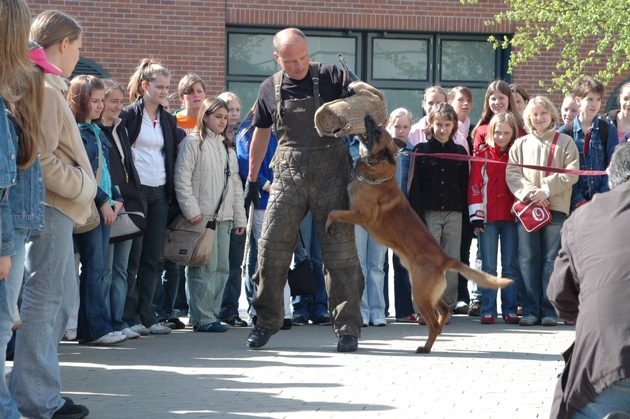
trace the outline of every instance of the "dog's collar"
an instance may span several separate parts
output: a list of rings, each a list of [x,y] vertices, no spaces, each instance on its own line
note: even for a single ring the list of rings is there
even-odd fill
[[[368,179],[360,175],[355,175],[355,177],[358,181],[371,185],[376,185],[384,183],[390,180],[394,177],[393,175],[389,176],[388,177],[375,180]]]

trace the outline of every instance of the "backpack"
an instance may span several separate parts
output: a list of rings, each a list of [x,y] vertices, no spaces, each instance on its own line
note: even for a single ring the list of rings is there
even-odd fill
[[[605,166],[608,166],[607,144],[608,130],[608,124],[606,120],[601,117],[598,117],[598,127],[600,135],[600,139],[601,139],[604,150],[604,162]],[[569,134],[573,138],[574,126],[574,122],[573,120],[565,125],[565,133]]]

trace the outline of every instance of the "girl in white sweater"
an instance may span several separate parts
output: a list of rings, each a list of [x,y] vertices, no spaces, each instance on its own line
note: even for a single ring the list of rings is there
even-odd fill
[[[190,320],[196,332],[225,332],[230,326],[220,322],[218,315],[229,270],[229,250],[230,234],[232,230],[239,235],[244,233],[247,222],[243,202],[243,190],[239,174],[236,154],[225,136],[228,120],[228,107],[223,100],[216,98],[206,98],[202,104],[194,132],[183,140],[180,146],[175,167],[175,192],[184,217],[191,223],[202,222],[216,218],[215,234],[212,255],[207,265],[200,267],[186,267],[186,276],[190,310]]]

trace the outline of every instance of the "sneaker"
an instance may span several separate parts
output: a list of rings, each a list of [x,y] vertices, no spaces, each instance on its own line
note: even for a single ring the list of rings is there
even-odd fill
[[[214,322],[193,327],[194,332],[205,332],[216,333],[228,331],[229,327],[227,324],[217,321],[215,322]]]
[[[301,326],[309,324],[308,323],[308,322],[304,316],[299,314],[295,315],[294,315],[292,319],[292,324],[297,326]]]
[[[533,315],[529,314],[531,315],[527,315],[520,319],[519,324],[519,325],[524,326],[533,326],[537,324],[538,322],[538,318],[537,318]]]
[[[66,329],[62,338],[62,340],[67,341],[76,341],[77,339],[77,329]]]
[[[150,334],[150,330],[147,328],[142,324],[137,324],[130,327],[128,328],[132,331],[141,335],[142,336],[146,336]]]
[[[179,330],[184,329],[186,326],[180,319],[175,317],[175,318],[168,319],[167,322],[172,325],[170,325],[166,326],[172,329]]]
[[[241,317],[236,316],[224,322],[226,323],[233,327],[247,327],[248,323],[240,318]]]
[[[148,328],[150,334],[162,335],[169,334],[171,333],[171,329],[159,323],[155,323]]]
[[[423,316],[421,315],[420,314],[417,318],[417,323],[420,325],[426,325],[426,322]]]
[[[469,309],[469,305],[466,302],[462,301],[458,301],[455,306],[452,313],[460,315],[464,315],[468,314]]]
[[[378,319],[376,319],[372,321],[372,325],[374,326],[381,327],[387,326],[387,322],[386,319],[382,318]]]
[[[139,333],[135,332],[128,327],[123,329],[120,332],[129,339],[136,339],[140,337],[141,336]]]
[[[100,337],[100,338],[93,341],[87,343],[87,345],[96,346],[107,346],[114,345],[125,342],[127,339],[126,335],[118,334],[111,332],[105,335]]]
[[[362,322],[362,327],[368,327],[369,323],[369,321],[365,319],[363,319]]]
[[[544,326],[555,326],[558,324],[558,320],[556,317],[548,316],[547,317],[543,317],[541,324]]]
[[[86,406],[75,404],[69,399],[64,399],[66,400],[63,406],[54,413],[52,417],[54,419],[81,419],[86,417],[89,415],[89,411]]]
[[[480,302],[478,301],[472,301],[469,306],[468,313],[467,311],[468,316],[480,316]]]
[[[490,314],[486,314],[481,317],[481,324],[494,324],[495,322],[495,317]]]
[[[396,321],[399,322],[408,322],[413,323],[417,322],[417,318],[415,314],[410,314],[412,315],[400,318],[397,318]]]
[[[331,317],[327,314],[321,314],[314,322],[313,320],[313,324],[318,325],[327,326],[332,324]]]
[[[515,324],[519,323],[519,318],[516,314],[512,313],[509,313],[504,319],[506,323],[511,324]]]
[[[158,323],[161,324],[161,325],[172,329],[175,328],[175,323],[170,320],[166,319],[163,319],[158,321]]]
[[[292,325],[292,319],[288,318],[290,319],[285,319],[283,320],[283,324],[281,328],[281,330],[287,330],[291,329]]]

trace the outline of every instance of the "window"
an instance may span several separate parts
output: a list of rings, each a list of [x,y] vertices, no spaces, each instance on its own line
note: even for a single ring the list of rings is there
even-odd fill
[[[414,115],[414,121],[422,117],[421,103],[424,89],[437,83],[446,89],[459,85],[467,86],[474,93],[474,105],[470,115],[473,125],[481,114],[486,88],[490,81],[498,78],[507,79],[507,61],[509,57],[509,50],[494,49],[485,35],[469,35],[342,31],[306,31],[312,60],[328,63],[338,64],[337,54],[342,53],[349,67],[363,80],[382,90],[386,97],[389,111],[399,107],[408,108]],[[254,104],[261,81],[280,69],[273,57],[272,41],[275,29],[228,28],[228,54],[227,87],[241,97],[244,109]]]
[[[92,75],[96,76],[100,78],[109,78],[111,77],[107,71],[101,66],[92,60],[85,57],[80,57],[78,62],[73,71],[71,75],[71,79],[78,75]]]

